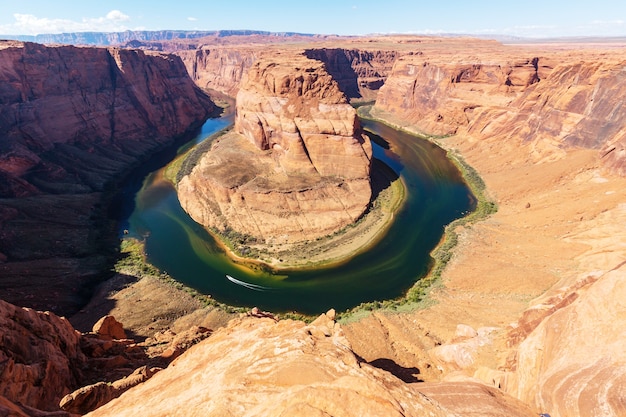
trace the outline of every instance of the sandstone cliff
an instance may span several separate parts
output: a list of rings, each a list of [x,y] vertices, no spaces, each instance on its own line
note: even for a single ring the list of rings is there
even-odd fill
[[[459,127],[466,126],[471,119],[473,110],[485,106],[496,106],[505,107],[517,97],[516,93],[543,78],[550,69],[544,67],[543,59],[535,57],[517,58],[508,56],[500,57],[500,61],[494,62],[486,58],[469,59],[465,57],[451,56],[444,60],[439,56],[406,55],[400,58],[394,64],[392,75],[381,89],[376,102],[375,111],[395,116],[411,124],[422,132],[433,135],[447,135],[455,133]]]
[[[198,86],[202,88],[211,89],[218,91],[233,97],[237,95],[242,79],[252,64],[262,52],[262,48],[247,46],[237,46],[235,47],[203,47],[189,51],[177,51],[176,55],[180,56],[184,63],[190,76]]]
[[[618,277],[624,276],[624,256],[623,191],[624,159],[624,117],[620,98],[624,83],[624,56],[615,50],[574,52],[567,50],[542,51],[540,55],[527,48],[522,50],[538,59],[511,60],[511,49],[497,48],[489,59],[468,57],[442,60],[441,56],[402,56],[379,94],[374,113],[394,123],[414,127],[425,133],[440,135],[457,134],[440,142],[460,150],[479,169],[501,206],[497,216],[468,233],[463,251],[446,277],[457,286],[437,294],[441,303],[458,303],[457,320],[474,319],[476,324],[497,323],[503,341],[500,352],[511,353],[507,360],[493,361],[496,350],[449,336],[437,338],[441,346],[430,349],[428,361],[441,361],[440,370],[463,369],[495,384],[539,411],[555,416],[624,415],[623,397],[624,362],[618,352],[625,336],[622,331],[623,290]],[[497,298],[512,298],[512,294],[533,294],[537,298],[529,303],[493,301]],[[438,307],[418,315],[423,320],[452,312],[452,307]],[[416,336],[396,331],[391,346]],[[492,359],[482,358],[492,369],[476,365],[481,348]],[[514,324],[505,322],[506,308],[516,311]],[[485,283],[494,280],[504,289],[496,290]],[[462,290],[468,298],[451,295],[454,290]],[[426,339],[431,344],[434,331],[429,327]],[[477,305],[473,297],[479,294],[483,305]]]
[[[324,63],[328,71],[337,82],[339,86],[348,98],[360,98],[368,100],[374,100],[379,89],[384,83],[396,59],[401,53],[395,50],[368,50],[341,48],[319,48],[305,50],[306,56],[312,59],[316,59]]]
[[[31,43],[3,42],[0,46],[0,198],[0,284],[4,299],[37,308],[68,312],[82,303],[94,280],[110,267],[108,261],[116,236],[107,223],[107,205],[101,194],[110,184],[155,151],[172,144],[174,140],[202,123],[213,108],[212,102],[190,80],[180,59],[169,55],[130,50],[65,47],[47,47]],[[40,291],[43,279],[47,291]]]
[[[268,45],[259,45],[244,43],[237,45],[203,45],[193,50],[176,50],[175,54],[181,57],[192,79],[202,88],[212,89],[234,97],[236,96],[244,76],[255,61],[263,56],[274,56],[284,49],[294,49],[294,46]],[[373,100],[389,74],[396,58],[403,53],[390,49],[354,49],[348,44],[341,48],[328,48],[320,41],[319,47],[302,50],[307,57],[323,62],[328,72],[338,84],[342,92],[350,99]]]
[[[410,124],[413,128],[430,135],[448,135],[466,131],[474,137],[499,136],[502,141],[517,141],[532,142],[535,149],[534,155],[537,159],[563,156],[565,148],[578,147],[598,149],[607,166],[617,173],[625,175],[624,161],[626,157],[625,136],[623,125],[624,116],[619,97],[623,96],[624,81],[623,62],[619,60],[572,62],[566,53],[553,53],[547,57],[535,56],[520,58],[501,48],[486,58],[452,55],[443,60],[441,56],[419,55],[404,55],[395,62],[392,75],[381,89],[373,113],[399,123]]]
[[[620,175],[626,175],[626,132],[623,121],[626,117],[621,101],[626,84],[626,76],[622,70],[626,61],[616,59],[589,60],[582,62],[568,62],[555,66],[552,72],[539,83],[526,91],[512,103],[506,114],[499,110],[491,110],[474,119],[470,127],[469,133],[479,136],[481,131],[500,136],[502,140],[529,142],[534,149],[533,156],[538,160],[564,156],[567,149],[574,148],[597,149],[605,165],[614,172]]]
[[[231,229],[238,233],[274,243],[306,241],[330,234],[356,221],[367,209],[371,196],[370,180],[371,146],[368,139],[361,133],[355,111],[321,63],[298,55],[254,62],[237,96],[236,132],[218,141],[191,173],[179,182],[179,195],[182,206],[199,223],[224,232]]]

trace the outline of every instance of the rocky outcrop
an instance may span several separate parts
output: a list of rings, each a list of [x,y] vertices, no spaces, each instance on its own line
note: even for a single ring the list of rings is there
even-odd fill
[[[447,135],[455,133],[459,127],[467,126],[472,118],[472,113],[476,108],[496,106],[501,107],[506,106],[517,97],[518,92],[542,79],[549,70],[545,65],[543,59],[535,57],[524,58],[502,57],[496,62],[485,58],[450,57],[446,60],[420,55],[404,55],[395,62],[392,73],[378,95],[374,111],[409,123],[422,132],[434,135]]]
[[[107,204],[100,193],[155,151],[162,149],[203,122],[213,108],[212,102],[190,80],[180,59],[170,55],[127,50],[67,47],[46,47],[34,43],[0,42],[0,78],[0,233],[0,287],[6,300],[41,309],[69,313],[80,305],[97,279],[110,268],[109,261],[116,237],[107,220]],[[48,290],[40,292],[42,284]]]
[[[622,354],[626,332],[617,323],[625,308],[624,298],[626,286],[623,281],[624,267],[600,277],[596,277],[581,288],[569,294],[575,301],[550,313],[520,345],[512,367],[512,374],[507,375],[506,390],[526,403],[534,405],[537,409],[550,411],[551,415],[562,416],[620,416],[626,413],[623,389],[626,379],[626,363]],[[551,304],[541,304],[533,309],[550,310]],[[519,325],[524,326],[525,322],[521,321]]]
[[[0,370],[0,395],[13,402],[48,411],[58,410],[58,402],[62,396],[68,393],[70,389],[78,384],[80,371],[87,362],[87,358],[80,348],[80,334],[76,332],[68,321],[51,313],[43,313],[30,309],[20,308],[0,300]]]
[[[333,321],[334,312],[329,312],[308,325],[297,321],[247,317],[231,321],[228,326],[217,331],[208,339],[198,344],[148,381],[130,390],[123,396],[94,411],[90,416],[129,416],[138,414],[160,416],[181,414],[194,415],[199,413],[209,416],[233,415],[244,416],[297,416],[328,415],[355,416],[371,415],[390,416],[450,416],[463,409],[462,415],[496,415],[529,416],[534,415],[521,404],[479,383],[452,383],[448,386],[429,385],[422,387],[429,392],[425,395],[420,384],[406,384],[391,374],[361,361],[352,351],[342,332],[341,326]],[[461,394],[490,405],[495,412],[480,414],[490,408],[486,405],[471,412],[472,407],[458,400]],[[435,400],[438,395],[442,401]]]
[[[181,180],[178,187],[181,205],[198,223],[225,232],[229,230],[271,243],[291,243],[313,239],[330,234],[356,221],[367,209],[371,197],[370,174],[371,146],[368,139],[361,133],[355,111],[321,63],[298,55],[255,61],[237,97],[236,133],[220,139],[194,169],[192,173]]]
[[[27,415],[65,415],[59,407],[71,413],[84,414],[104,404],[134,386],[148,379],[192,346],[212,334],[208,329],[194,326],[178,334],[171,331],[160,332],[140,343],[120,337],[125,335],[123,327],[111,316],[104,317],[94,329],[98,331],[82,334],[74,329],[69,321],[52,313],[17,307],[0,300],[0,403],[0,411],[11,410],[8,415],[19,415],[20,411]]]
[[[176,55],[180,56],[185,65],[190,76],[199,87],[209,89],[218,91],[232,97],[236,96],[240,86],[242,79],[253,63],[262,52],[259,47],[241,46],[235,47],[204,47],[189,51],[177,51]]]
[[[348,98],[356,98],[370,100],[375,99],[377,92],[384,83],[390,72],[396,59],[401,54],[394,50],[367,50],[340,48],[307,49],[304,54],[309,58],[318,60],[324,63],[328,71],[337,82],[340,88]]]

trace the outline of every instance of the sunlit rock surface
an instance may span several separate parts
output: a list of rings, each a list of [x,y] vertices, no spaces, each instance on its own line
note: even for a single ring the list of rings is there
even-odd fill
[[[367,209],[371,196],[370,176],[372,150],[369,139],[361,133],[355,110],[348,104],[345,96],[320,62],[295,54],[255,62],[237,96],[236,132],[219,139],[189,175],[179,182],[179,195],[182,206],[199,223],[224,232],[230,230],[271,243],[287,243],[309,240],[333,233],[356,221]]]

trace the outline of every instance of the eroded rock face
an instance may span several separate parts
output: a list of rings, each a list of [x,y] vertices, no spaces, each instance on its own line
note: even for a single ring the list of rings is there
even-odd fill
[[[0,382],[0,395],[13,402],[48,411],[58,410],[58,402],[62,396],[70,392],[70,388],[77,385],[81,369],[88,360],[80,348],[80,333],[76,332],[68,321],[51,313],[43,313],[30,309],[17,307],[0,300]]]
[[[0,300],[0,413],[9,413],[1,415],[48,415],[63,416],[72,413],[84,414],[120,395],[130,388],[148,379],[193,345],[210,336],[211,330],[195,326],[177,334],[171,331],[160,332],[140,343],[125,338],[125,331],[112,316],[105,316],[94,329],[99,332],[81,333],[75,330],[68,320],[53,313],[18,307]],[[60,407],[69,412],[64,413]]]
[[[176,55],[180,56],[184,63],[190,76],[198,86],[219,91],[232,97],[236,96],[243,78],[246,73],[261,52],[259,48],[240,46],[236,47],[227,47],[221,48],[217,47],[205,48],[201,48],[190,51],[177,51]]]
[[[219,140],[188,176],[184,177],[179,184],[179,196],[182,206],[199,223],[223,231],[228,229],[269,242],[299,242],[330,234],[356,221],[366,210],[371,198],[369,177],[371,165],[371,143],[361,132],[355,112],[321,62],[290,54],[287,58],[255,61],[237,97],[236,132]]]
[[[342,332],[341,326],[333,321],[333,313],[321,316],[309,325],[291,320],[277,321],[271,318],[255,318],[235,319],[226,327],[215,332],[210,338],[191,349],[165,369],[146,382],[128,391],[125,395],[94,411],[90,416],[128,416],[142,414],[161,416],[180,414],[182,406],[186,415],[202,414],[208,416],[320,416],[324,415],[359,416],[450,416],[460,409],[466,412],[462,415],[478,415],[490,407],[485,405],[475,409],[476,414],[466,414],[472,407],[447,395],[445,391],[463,392],[467,397],[477,401],[491,402],[493,412],[486,415],[532,416],[529,410],[511,398],[503,400],[503,394],[489,393],[490,389],[477,383],[475,388],[463,389],[461,383],[444,386],[430,385],[424,388],[429,394],[423,394],[419,384],[406,384],[391,374],[359,361],[352,351]],[[442,402],[432,399],[436,395],[442,396]]]
[[[541,410],[548,410],[552,415],[563,416],[621,416],[626,412],[623,388],[626,381],[626,362],[623,357],[623,345],[626,335],[620,320],[625,308],[624,297],[626,286],[623,281],[623,268],[590,280],[582,288],[570,293],[567,298],[575,300],[550,313],[529,335],[520,345],[513,366],[513,373],[508,375],[506,391]],[[550,311],[551,304],[536,307]],[[526,323],[521,320],[520,327]]]
[[[488,106],[507,106],[517,95],[515,93],[539,81],[546,71],[543,67],[542,59],[535,57],[523,58],[501,57],[499,62],[494,62],[485,58],[450,57],[445,60],[418,55],[406,55],[396,60],[390,77],[381,89],[376,102],[375,111],[380,111],[410,123],[415,127],[425,133],[435,135],[447,135],[455,133],[459,127],[468,125],[474,108]]]
[[[102,200],[102,193],[108,185],[154,152],[174,143],[175,139],[201,124],[213,108],[213,102],[193,84],[179,58],[169,55],[111,48],[46,47],[38,44],[3,41],[0,45],[0,190],[0,286],[4,300],[68,315],[84,302],[91,286],[108,268],[116,235],[106,220],[107,202]],[[42,284],[48,290],[40,292]]]
[[[394,62],[401,53],[391,50],[369,50],[338,48],[319,48],[304,51],[307,57],[318,60],[324,63],[328,71],[333,77],[347,97],[352,98],[374,99],[379,89],[384,83],[392,68]]]
[[[479,132],[483,130],[502,135],[504,140],[521,140],[532,145],[535,149],[534,159],[556,157],[563,157],[567,148],[578,147],[590,149],[597,149],[606,167],[620,175],[626,175],[626,135],[623,122],[626,114],[621,102],[626,90],[626,75],[623,70],[625,62],[619,59],[603,59],[590,59],[583,61],[561,63],[542,81],[526,91],[512,104],[513,111],[506,115],[493,111],[476,120],[469,133]]]

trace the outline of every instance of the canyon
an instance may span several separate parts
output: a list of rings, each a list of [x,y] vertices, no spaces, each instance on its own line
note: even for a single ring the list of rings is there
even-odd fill
[[[469,39],[399,36],[342,40],[311,45],[273,44],[262,49],[244,41],[239,56],[235,46],[206,46],[203,51],[176,51],[183,59],[160,55],[180,72],[183,62],[200,87],[214,86],[230,94],[241,93],[245,102],[249,87],[241,84],[250,68],[268,65],[272,54],[301,52],[302,56],[322,61],[346,98],[377,97],[370,114],[403,129],[436,136],[432,140],[475,168],[485,182],[487,195],[498,205],[498,212],[480,222],[455,228],[458,243],[439,282],[431,288],[426,301],[405,311],[379,310],[337,322],[332,311],[308,324],[253,310],[196,340],[190,350],[174,349],[161,356],[180,355],[170,365],[97,410],[91,415],[151,415],[207,413],[211,415],[363,415],[363,409],[385,415],[486,415],[617,416],[626,414],[624,393],[623,324],[625,229],[623,94],[625,55],[621,45],[547,44],[510,45]],[[0,409],[8,415],[29,415],[37,409],[59,413],[57,400],[88,382],[75,371],[90,357],[77,347],[89,332],[81,334],[52,312],[42,313],[1,303],[3,329],[21,329],[2,333],[0,369],[3,373]],[[12,207],[21,199],[50,197],[52,186],[65,190],[69,185],[58,156],[44,161],[53,166],[37,183],[27,175],[42,156],[25,146],[36,142],[25,139],[20,151],[2,152],[7,168],[9,214],[21,213]],[[16,291],[38,262],[24,257],[13,281],[3,272],[16,268],[14,242],[26,252],[32,243],[5,233],[20,222],[3,221],[2,297],[22,306],[30,299]],[[146,291],[130,297],[142,280],[119,290],[115,308],[121,315],[156,304]],[[173,97],[197,98],[207,112],[210,106],[185,76],[173,79],[190,89]],[[33,386],[53,374],[58,389],[45,396]],[[126,376],[143,363],[133,362],[108,379],[116,388],[124,370]],[[187,329],[205,320],[201,306],[185,319]],[[73,186],[94,192],[102,182],[83,178]],[[134,327],[149,333],[152,317],[147,313]],[[120,356],[133,340],[107,344]],[[14,102],[33,89],[17,93],[4,86]],[[192,106],[178,102],[181,120]],[[212,58],[229,51],[222,67]],[[52,290],[42,309],[59,299]],[[85,205],[56,202],[80,212]],[[139,56],[148,53],[118,50],[120,55]],[[49,203],[44,218],[56,211]],[[251,125],[260,132],[270,124]],[[105,49],[96,51],[112,62]],[[42,180],[59,178],[50,185]],[[61,281],[52,276],[48,285]]]

